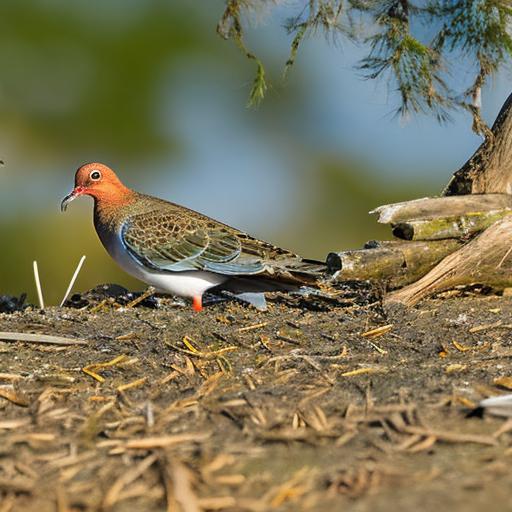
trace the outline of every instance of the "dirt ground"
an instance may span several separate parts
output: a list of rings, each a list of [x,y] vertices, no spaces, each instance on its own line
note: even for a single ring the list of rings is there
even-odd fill
[[[331,304],[275,297],[265,314],[233,302],[215,304],[198,313],[176,301],[150,301],[136,307],[119,307],[116,300],[93,295],[73,298],[75,308],[31,309],[0,315],[0,331],[58,335],[87,343],[66,345],[0,340],[0,512],[26,511],[260,511],[511,510],[512,436],[505,419],[467,414],[482,397],[504,393],[512,384],[512,297],[455,294],[421,303],[417,308],[383,313],[379,303],[364,290],[357,290],[366,300],[350,298]]]

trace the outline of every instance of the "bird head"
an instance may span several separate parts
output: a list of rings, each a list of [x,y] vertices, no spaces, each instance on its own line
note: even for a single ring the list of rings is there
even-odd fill
[[[65,211],[69,203],[81,195],[87,195],[91,196],[96,200],[114,198],[124,193],[127,189],[118,178],[113,170],[101,163],[89,163],[82,166],[76,171],[75,178],[75,188],[61,201],[61,211]]]

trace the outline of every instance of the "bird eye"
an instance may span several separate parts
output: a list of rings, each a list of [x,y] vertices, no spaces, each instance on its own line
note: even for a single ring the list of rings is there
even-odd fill
[[[94,181],[98,181],[101,177],[101,175],[100,171],[96,170],[95,170],[90,173],[90,179]]]

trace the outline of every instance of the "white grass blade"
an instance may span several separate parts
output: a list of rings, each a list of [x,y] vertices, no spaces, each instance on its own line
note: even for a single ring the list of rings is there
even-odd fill
[[[41,285],[38,269],[37,261],[33,261],[33,269],[35,282],[38,296],[38,298],[40,309],[44,309],[44,303]]]
[[[87,256],[83,255],[80,260],[71,279],[67,289],[63,298],[60,304],[61,308],[65,303],[74,285],[80,271]]]

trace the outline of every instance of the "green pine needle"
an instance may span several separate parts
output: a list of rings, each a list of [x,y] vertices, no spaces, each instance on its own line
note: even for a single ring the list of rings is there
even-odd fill
[[[299,4],[299,10],[287,19],[285,26],[292,38],[289,55],[282,73],[286,79],[297,58],[298,52],[306,36],[320,32],[330,37],[340,34],[348,38],[355,38],[354,21],[357,16],[361,21],[359,41],[368,48],[368,53],[358,65],[368,79],[386,78],[394,84],[400,103],[397,109],[398,114],[423,113],[434,115],[439,121],[447,120],[450,109],[462,108],[472,112],[474,128],[485,134],[489,131],[480,116],[480,108],[475,100],[490,76],[496,73],[512,56],[512,6],[509,0],[297,0],[290,9]],[[248,101],[249,106],[257,106],[264,98],[268,88],[265,69],[261,60],[247,49],[243,37],[244,33],[241,21],[242,12],[250,15],[260,7],[277,5],[280,0],[226,0],[226,6],[217,28],[221,36],[234,41],[247,58],[255,61],[257,68]],[[459,67],[462,61],[468,72],[473,73],[471,85],[464,91],[455,90],[445,82],[456,63]],[[424,41],[410,28],[418,26],[420,21],[437,30],[430,41]]]
[[[253,85],[250,92],[248,101],[247,106],[251,108],[253,107],[257,107],[264,98],[268,87],[266,81],[265,70],[262,63],[259,59],[255,59],[257,64],[257,72],[253,82]]]

